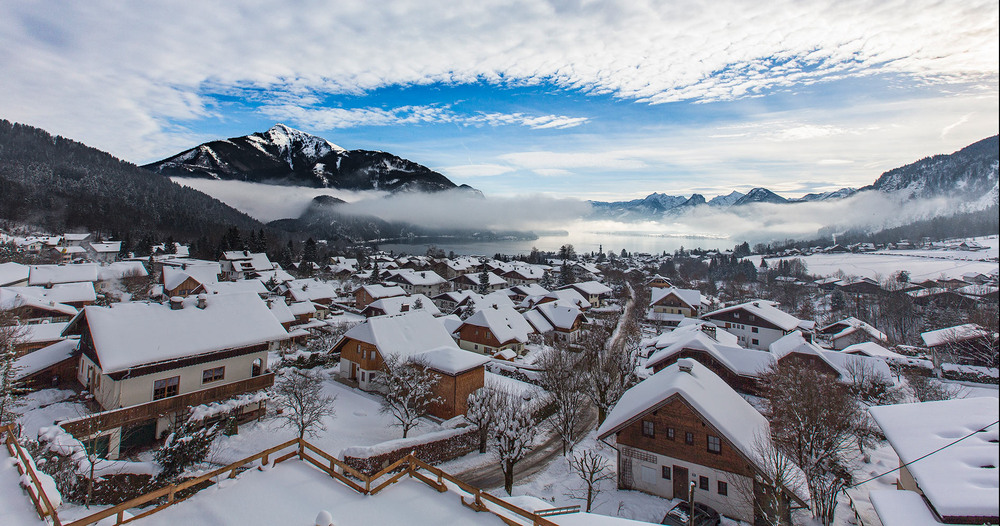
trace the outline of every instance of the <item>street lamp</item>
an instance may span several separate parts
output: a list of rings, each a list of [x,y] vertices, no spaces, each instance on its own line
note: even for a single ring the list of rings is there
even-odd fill
[[[689,509],[688,526],[694,526],[695,522],[695,507],[694,497],[696,485],[695,476],[692,475],[691,479],[689,483],[689,493],[688,497]]]

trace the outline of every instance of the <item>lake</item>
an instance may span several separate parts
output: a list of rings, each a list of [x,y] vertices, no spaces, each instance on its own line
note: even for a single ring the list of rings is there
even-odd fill
[[[565,235],[552,235],[540,236],[534,240],[511,240],[472,242],[468,241],[457,241],[452,243],[441,241],[432,244],[445,252],[452,251],[459,255],[484,255],[491,256],[498,253],[510,255],[528,254],[534,246],[543,251],[556,251],[565,244],[572,244],[578,253],[603,251],[617,253],[624,249],[629,252],[650,253],[671,253],[680,248],[728,249],[741,242],[727,238],[700,236],[685,236],[647,232],[624,233],[620,232],[609,233],[593,232],[571,232]],[[381,250],[414,255],[424,255],[431,243],[419,242],[411,243],[387,243],[378,245]]]

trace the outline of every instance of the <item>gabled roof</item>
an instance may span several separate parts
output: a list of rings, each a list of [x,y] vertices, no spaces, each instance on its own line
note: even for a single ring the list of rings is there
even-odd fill
[[[464,325],[483,327],[491,331],[498,341],[503,345],[513,341],[524,343],[528,341],[528,335],[534,332],[532,326],[519,312],[508,306],[490,306],[480,310],[464,321]]]
[[[87,306],[71,322],[63,334],[79,334],[84,323],[89,327],[99,364],[105,374],[123,371],[143,365],[175,360],[212,352],[249,346],[287,339],[288,335],[260,297],[250,293],[205,296],[206,307],[202,309],[196,306],[198,299],[193,297],[183,300],[183,308],[174,310],[169,305],[146,302],[120,303],[107,307]]]
[[[562,288],[572,288],[585,294],[590,295],[600,295],[609,294],[613,291],[611,288],[599,282],[591,280],[592,281],[584,281],[571,284]]]
[[[29,285],[40,285],[89,281],[94,282],[98,280],[98,274],[99,266],[96,264],[71,264],[69,265],[31,265],[29,272]]]
[[[400,314],[373,317],[347,331],[335,348],[349,338],[374,345],[384,357],[390,355],[397,355],[404,358],[429,350],[445,347],[457,347],[444,325],[436,320],[432,315],[424,311],[416,311]]]
[[[283,298],[279,297],[275,298],[270,298],[265,301],[268,306],[270,311],[280,323],[290,323],[295,321],[295,317]]]
[[[88,244],[94,252],[101,253],[118,253],[121,248],[121,241],[110,241],[112,242],[90,243]]]
[[[456,375],[484,365],[490,361],[490,357],[452,346],[446,346],[422,352],[413,356],[414,360],[424,364],[431,369],[450,375]]]
[[[286,282],[282,285],[289,293],[294,301],[314,301],[320,299],[329,299],[338,297],[335,287],[332,285],[314,278],[299,279]]]
[[[800,325],[801,320],[792,315],[779,310],[776,302],[764,300],[754,300],[748,302],[723,308],[703,315],[702,318],[709,318],[721,314],[736,311],[745,311],[782,329],[788,331],[795,329]],[[753,325],[753,322],[745,322],[749,325]]]
[[[532,284],[516,285],[506,289],[516,294],[521,295],[526,297],[531,296],[543,296],[549,293],[549,290],[536,283],[530,283]]]
[[[5,286],[15,284],[28,279],[29,275],[29,266],[13,262],[0,263],[0,286]]]
[[[647,367],[651,367],[681,352],[686,349],[705,352],[722,364],[733,373],[744,376],[757,377],[776,363],[776,357],[770,352],[746,349],[737,346],[723,345],[700,330],[683,332],[684,336],[665,348],[660,349],[651,355],[647,361]]]
[[[262,282],[256,279],[251,280],[225,281],[213,283],[203,284],[206,293],[211,294],[228,294],[244,292],[251,292],[260,295],[265,295],[269,293]]]
[[[378,284],[370,284],[360,287],[371,297],[376,299],[399,296],[404,296],[408,293],[399,286],[389,286],[389,287]]]
[[[990,332],[982,328],[975,324],[965,324],[952,327],[921,333],[921,338],[926,346],[933,347],[948,343],[989,336]]]
[[[892,374],[884,360],[855,354],[846,354],[842,352],[823,349],[814,343],[807,341],[800,331],[795,331],[784,336],[773,343],[769,347],[770,352],[779,360],[790,354],[795,353],[814,356],[828,365],[843,379],[849,378],[850,364],[854,362],[866,363],[877,372],[887,378],[891,378]]]
[[[546,322],[556,329],[571,330],[579,317],[584,316],[581,310],[573,306],[566,305],[555,302],[550,302],[538,305],[529,312],[537,312],[544,318]]]
[[[841,352],[847,354],[855,354],[884,359],[906,359],[906,357],[897,353],[893,352],[878,344],[873,342],[862,342],[845,347]]]
[[[29,287],[2,287],[0,290],[0,310],[12,309],[22,307],[28,307],[51,312],[68,316],[74,316],[78,313],[77,309],[69,305],[62,304],[38,295],[34,294],[18,292],[18,289],[32,289]]]
[[[37,287],[10,287],[9,290],[13,290],[24,295],[32,295],[47,301],[58,303],[83,303],[94,302],[96,299],[96,293],[92,282],[75,282],[71,283],[57,284],[49,288]]]
[[[692,308],[696,309],[700,309],[702,302],[702,297],[699,290],[689,289],[680,289],[674,286],[667,288],[655,288],[651,289],[651,298],[650,305],[655,305],[660,301],[671,295],[673,295]]]
[[[120,279],[128,277],[148,277],[148,272],[142,262],[136,261],[118,261],[105,266],[100,267],[99,274],[99,280],[104,281],[115,279]]]
[[[389,281],[402,282],[415,286],[429,286],[440,285],[448,281],[431,270],[415,271],[417,270],[404,269],[406,270],[391,271],[391,276],[387,278]]]
[[[961,399],[872,407],[869,412],[882,429],[889,442],[903,463],[911,463],[906,468],[937,513],[943,517],[998,517],[1000,513],[1000,481],[997,476],[996,466],[1000,465],[1000,451],[998,426],[995,422],[1000,411],[1000,403],[996,397]],[[967,439],[928,455],[962,437],[986,426],[986,431],[974,434]]]
[[[831,338],[835,340],[848,336],[860,330],[881,341],[887,341],[887,336],[873,326],[855,317],[849,317],[844,319],[820,328],[818,332],[825,333],[832,333]]]
[[[598,429],[598,438],[603,439],[619,431],[643,415],[662,405],[675,395],[680,397],[736,447],[745,457],[765,471],[760,453],[755,445],[758,440],[766,440],[769,435],[769,421],[715,373],[695,360],[682,359],[630,388],[621,398]],[[803,489],[796,494],[803,500],[809,499]],[[690,372],[681,371],[681,366],[690,368]]]
[[[175,289],[187,279],[190,278],[202,285],[214,283],[218,282],[220,271],[218,263],[204,265],[185,265],[180,267],[170,266],[163,266],[162,277],[162,281],[165,288],[169,290]]]
[[[477,273],[464,274],[453,279],[452,281],[470,282],[478,286],[480,278],[481,272]],[[499,286],[508,284],[506,280],[492,272],[487,272],[488,280],[489,287]]]
[[[397,296],[379,299],[369,304],[364,310],[375,309],[381,310],[385,314],[397,314],[404,312],[403,307],[405,304],[408,311],[422,310],[430,313],[433,315],[438,315],[442,313],[433,302],[423,294],[415,294],[411,296]],[[422,306],[418,309],[415,304],[419,301]]]

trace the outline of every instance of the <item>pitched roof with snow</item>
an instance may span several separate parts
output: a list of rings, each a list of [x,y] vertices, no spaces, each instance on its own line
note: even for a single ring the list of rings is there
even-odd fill
[[[332,285],[314,278],[308,278],[289,281],[283,285],[290,294],[293,300],[298,301],[313,301],[321,299],[330,299],[338,297],[335,287]]]
[[[0,264],[0,286],[5,286],[19,283],[19,282],[27,280],[29,276],[29,266],[13,262],[5,262]]]
[[[503,345],[513,341],[524,343],[528,341],[528,335],[534,332],[532,326],[521,314],[511,307],[507,306],[490,306],[480,310],[464,321],[466,325],[483,327],[491,331],[498,341]]]
[[[551,292],[535,282],[530,284],[518,285],[505,289],[519,295],[526,296],[543,296]]]
[[[268,291],[262,282],[256,279],[249,280],[223,281],[214,283],[202,284],[208,294],[229,294],[247,292],[251,292],[260,295],[267,295]]]
[[[394,271],[392,276],[388,278],[390,281],[403,282],[415,286],[432,286],[446,283],[445,279],[434,272],[429,270],[418,271],[407,269],[406,270]]]
[[[458,347],[444,326],[424,310],[400,314],[373,317],[347,331],[341,341],[350,338],[374,345],[383,356],[395,355],[406,357],[426,351],[443,347]]]
[[[887,341],[887,336],[873,326],[855,317],[849,317],[839,321],[825,326],[818,330],[823,333],[833,332],[831,338],[835,340],[848,336],[860,330],[881,341]]]
[[[997,476],[996,466],[1000,465],[1000,452],[998,426],[995,422],[1000,411],[1000,403],[996,397],[961,399],[872,407],[869,412],[882,429],[901,462],[910,463],[907,468],[920,489],[939,515],[943,517],[997,517],[1000,513],[1000,481]],[[968,438],[928,456],[925,456],[985,426],[986,431],[973,434]]]
[[[578,318],[584,316],[581,310],[577,307],[563,304],[556,302],[550,302],[537,305],[531,312],[538,312],[553,328],[567,331],[572,329]]]
[[[723,345],[700,330],[683,332],[684,336],[665,348],[660,349],[650,356],[647,362],[648,368],[686,350],[704,351],[731,371],[739,375],[755,377],[766,371],[776,363],[775,355],[765,351],[751,350],[736,346]]]
[[[650,305],[654,305],[672,294],[689,306],[695,309],[700,309],[702,302],[702,297],[699,290],[689,289],[681,289],[676,287],[662,288],[651,288],[651,298]]]
[[[18,292],[18,289],[35,289],[32,287],[2,287],[0,290],[0,310],[13,309],[23,307],[28,307],[69,316],[74,316],[78,313],[77,309],[71,306],[56,302],[39,295],[27,293]]]
[[[295,317],[291,310],[282,297],[270,298],[265,301],[268,306],[270,311],[280,323],[290,323],[295,321]]]
[[[442,314],[433,302],[423,294],[415,294],[411,296],[398,296],[379,299],[369,304],[364,310],[375,309],[381,310],[385,314],[398,314],[404,312],[404,305],[407,311],[423,310],[435,315]],[[419,308],[415,305],[418,301],[422,304]]]
[[[110,241],[112,242],[89,243],[91,249],[98,253],[116,253],[120,251],[121,247],[121,241]]]
[[[906,357],[897,353],[893,352],[878,344],[873,342],[863,342],[848,346],[839,352],[847,354],[855,354],[884,359],[896,359],[905,360]]]
[[[452,376],[482,366],[490,361],[489,357],[453,346],[446,346],[421,352],[412,356],[414,360],[424,364],[430,368]]]
[[[763,462],[756,442],[769,436],[769,423],[762,415],[720,377],[703,365],[692,359],[682,359],[630,388],[621,398],[598,429],[598,437],[602,439],[615,433],[648,412],[662,405],[675,395],[679,396],[690,405],[707,421],[728,439],[743,455],[763,470]],[[690,372],[682,371],[681,367],[690,368]],[[807,495],[799,495],[803,500],[807,500]]]
[[[107,307],[88,306],[71,322],[66,332],[75,331],[77,325],[84,323],[88,325],[100,366],[105,374],[122,371],[143,365],[180,359],[206,353],[260,344],[287,339],[288,335],[260,297],[251,293],[210,295],[205,298],[206,305],[204,309],[196,307],[197,298],[185,298],[182,309],[171,309],[169,305],[144,302],[120,303]]]
[[[120,279],[128,277],[148,277],[148,272],[142,262],[138,261],[118,261],[101,267],[99,271],[99,280],[106,281],[113,279]]]
[[[754,300],[752,301],[727,307],[708,313],[702,316],[704,318],[710,318],[716,315],[741,310],[745,311],[786,331],[796,329],[802,321],[794,316],[783,311],[777,308],[778,303],[772,301],[762,300]],[[750,325],[754,325],[751,321],[746,323]]]
[[[378,284],[370,284],[360,287],[371,297],[376,299],[399,296],[404,296],[408,293],[399,286],[389,286],[389,287]]]
[[[31,265],[29,272],[29,285],[40,285],[92,281],[93,282],[98,280],[98,272],[99,266],[96,264],[71,264],[69,265]]]
[[[590,280],[592,281],[584,281],[571,284],[563,288],[572,288],[585,294],[590,295],[602,295],[609,294],[613,291],[611,288],[597,281]]]
[[[866,363],[878,373],[887,378],[891,378],[892,374],[884,360],[856,354],[845,354],[840,351],[834,351],[823,349],[814,343],[807,341],[800,331],[795,331],[773,342],[769,347],[770,352],[779,360],[792,353],[796,353],[814,356],[826,363],[843,379],[847,379],[850,375],[851,363]]]
[[[957,326],[921,333],[921,338],[927,347],[934,347],[949,343],[988,336],[990,332],[975,324],[964,324]]]
[[[164,265],[162,273],[162,281],[166,289],[174,289],[190,277],[195,281],[203,285],[218,282],[221,270],[218,263],[206,265],[196,264],[177,267]]]
[[[15,374],[17,379],[21,379],[41,371],[49,367],[65,360],[73,356],[79,344],[79,339],[65,339],[27,354],[16,359],[14,363]]]

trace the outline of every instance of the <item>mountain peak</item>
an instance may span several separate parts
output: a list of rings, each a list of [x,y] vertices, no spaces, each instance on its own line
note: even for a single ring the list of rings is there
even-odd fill
[[[763,187],[758,187],[752,189],[745,195],[735,202],[732,206],[738,206],[753,203],[784,203],[788,200]]]

